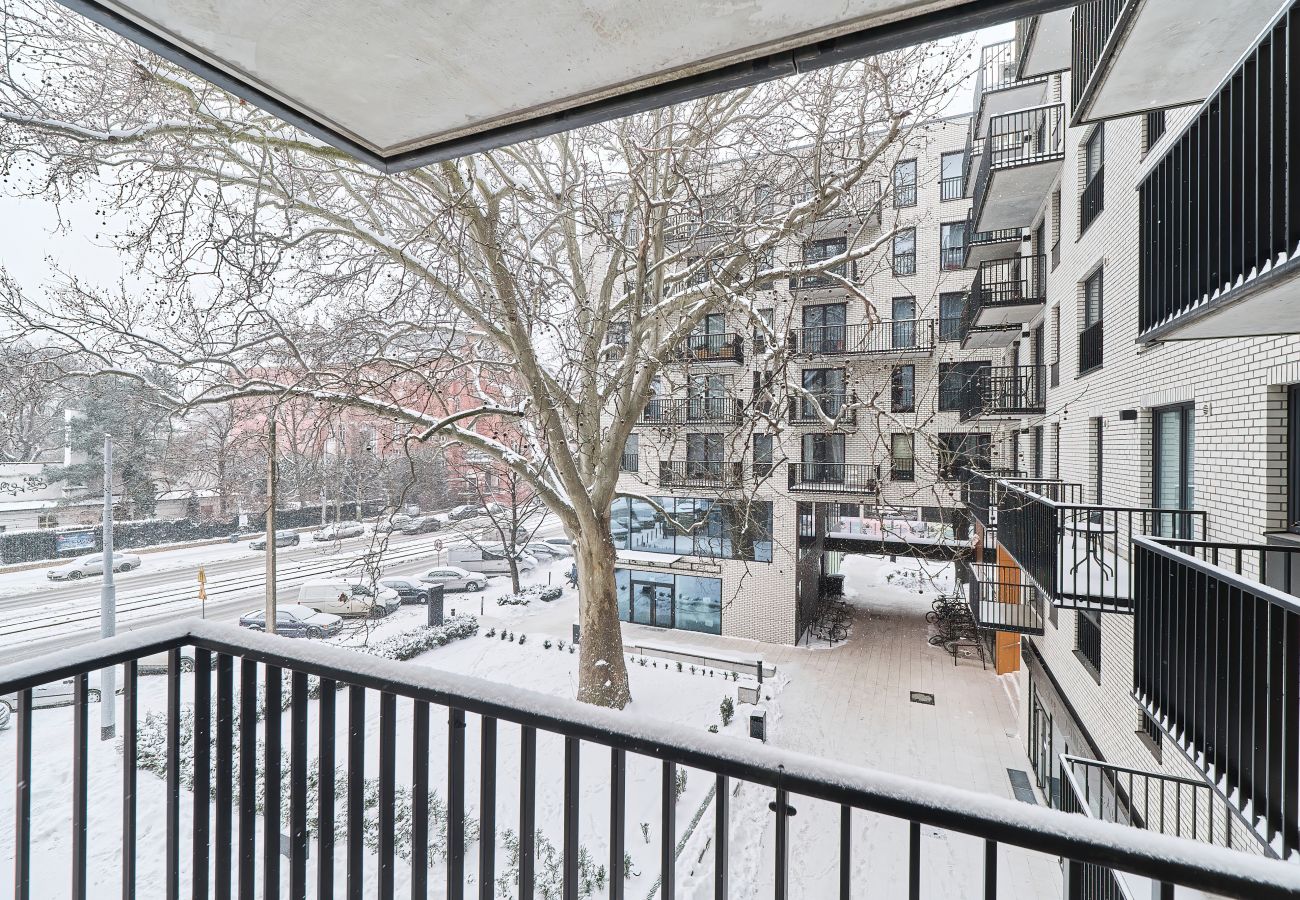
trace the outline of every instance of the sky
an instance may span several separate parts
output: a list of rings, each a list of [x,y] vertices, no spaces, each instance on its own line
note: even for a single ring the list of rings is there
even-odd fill
[[[129,286],[135,280],[129,271],[130,260],[124,260],[107,243],[102,222],[96,219],[94,201],[84,201],[64,204],[63,228],[52,204],[39,198],[20,198],[0,195],[0,265],[21,284],[27,296],[38,297],[50,282],[56,268],[91,285],[111,287],[124,280]],[[1008,24],[976,32],[976,46],[1007,40],[1013,35],[1013,25]],[[951,108],[954,114],[971,109],[968,90],[956,98]],[[123,224],[110,217],[109,228]]]

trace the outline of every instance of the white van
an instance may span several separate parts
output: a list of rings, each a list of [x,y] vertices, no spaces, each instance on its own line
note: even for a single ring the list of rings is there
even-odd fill
[[[510,570],[509,561],[501,545],[489,546],[480,547],[459,547],[450,549],[448,563],[470,571],[490,575],[509,574]],[[537,559],[526,553],[520,553],[518,557],[518,568],[521,573],[529,572],[537,566]]]
[[[400,608],[401,603],[399,595],[390,588],[380,587],[377,592],[361,581],[349,579],[324,579],[305,582],[299,589],[297,604],[322,612],[347,617],[369,616],[383,617]]]

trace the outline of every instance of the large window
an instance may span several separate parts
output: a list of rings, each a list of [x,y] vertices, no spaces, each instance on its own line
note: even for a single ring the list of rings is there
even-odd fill
[[[1080,197],[1080,235],[1084,233],[1104,208],[1104,127],[1099,123],[1085,144],[1083,158],[1083,187]]]
[[[987,470],[990,464],[991,454],[991,438],[989,434],[960,432],[938,434],[937,453],[940,478],[951,479],[958,477],[963,468],[972,468],[978,470]]]
[[[940,227],[940,270],[949,271],[959,270],[965,267],[965,249],[967,233],[967,225],[965,221],[942,223]]]
[[[917,205],[917,161],[913,159],[898,162],[894,167],[893,176],[894,195],[893,199],[895,208],[911,207]]]
[[[847,307],[844,303],[805,305],[802,311],[802,322],[803,326],[801,351],[808,353],[831,353],[842,352],[844,348]]]
[[[910,349],[916,347],[916,299],[911,296],[901,296],[892,298],[892,349]]]
[[[772,562],[772,507],[770,501],[736,501],[701,498],[654,497],[653,503],[638,499],[620,498],[611,505],[611,529],[615,546],[620,549],[653,553]]]
[[[805,434],[802,439],[801,452],[801,481],[808,483],[842,483],[845,479],[845,435],[838,433]]]
[[[1152,485],[1153,505],[1160,509],[1192,509],[1194,504],[1194,406],[1189,403],[1154,409],[1152,415]],[[1169,537],[1193,538],[1191,522],[1178,515],[1161,515],[1157,523],[1158,533]]]
[[[986,361],[968,361],[957,363],[941,363],[939,367],[939,380],[938,409],[942,411],[961,410],[964,395],[969,384],[980,375],[981,371],[989,367],[990,363]]]
[[[1082,318],[1079,336],[1078,361],[1079,375],[1100,368],[1103,362],[1103,272],[1100,268],[1087,278],[1082,287]]]
[[[893,239],[893,255],[892,262],[893,274],[897,276],[914,275],[916,270],[916,229],[908,228],[897,233]]]
[[[941,154],[941,160],[940,201],[947,201],[961,199],[964,195],[965,154],[963,150]]]
[[[911,481],[915,479],[914,435],[910,433],[896,433],[891,436],[891,476],[894,481]]]
[[[686,437],[686,455],[688,478],[720,478],[723,470],[723,435],[712,433],[689,433]]]
[[[802,419],[816,419],[818,406],[827,416],[837,416],[845,403],[845,369],[808,369],[802,371],[802,386],[815,400],[805,396],[802,401]]]
[[[811,267],[845,253],[847,249],[847,239],[843,237],[806,241],[802,246],[802,258],[805,265]],[[835,283],[829,275],[818,272],[803,276],[800,283],[804,287],[830,286]],[[832,273],[841,277],[846,277],[847,268],[844,262],[824,269],[824,273]]]
[[[620,619],[639,624],[716,634],[721,634],[721,580],[702,576],[633,570],[618,568],[615,574]]]
[[[753,438],[753,448],[752,453],[754,474],[759,477],[765,476],[771,473],[774,463],[774,449],[773,438],[772,434],[754,433]]]
[[[891,412],[913,412],[915,408],[915,365],[908,364],[894,367],[891,382]]]
[[[939,301],[940,314],[939,321],[939,340],[956,341],[961,340],[961,324],[966,302],[967,295],[963,292],[946,292],[940,294]]]

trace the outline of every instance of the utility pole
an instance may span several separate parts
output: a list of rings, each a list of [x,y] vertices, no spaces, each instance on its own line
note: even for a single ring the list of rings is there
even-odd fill
[[[113,447],[111,435],[105,434],[103,454],[104,482],[102,540],[102,556],[103,576],[101,584],[101,638],[109,638],[115,634],[115,610],[116,602],[114,572],[112,478],[113,467],[112,462]],[[112,740],[115,736],[115,668],[110,666],[101,670],[101,740]]]
[[[276,631],[276,590],[277,570],[276,509],[278,466],[277,461],[275,411],[273,407],[269,422],[268,442],[267,495],[267,508],[265,517],[266,565],[265,582],[265,632],[273,635]]]

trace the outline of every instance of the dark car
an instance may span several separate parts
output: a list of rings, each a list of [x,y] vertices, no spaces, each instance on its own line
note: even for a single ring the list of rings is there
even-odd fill
[[[427,604],[430,598],[429,593],[429,585],[425,584],[414,578],[400,577],[385,577],[378,580],[379,585],[396,591],[402,603]]]
[[[401,533],[408,535],[414,535],[430,533],[440,530],[442,526],[442,522],[438,519],[432,516],[426,516],[415,519],[401,529]]]
[[[321,638],[339,634],[342,628],[342,620],[339,616],[320,612],[304,606],[293,604],[277,607],[276,632],[280,636],[296,638]],[[254,631],[266,631],[265,611],[259,609],[243,615],[239,620],[239,625]]]
[[[262,536],[262,531],[258,529],[246,528],[242,528],[233,533],[228,536],[228,542],[234,543]]]
[[[275,547],[298,546],[300,543],[300,536],[297,531],[289,530],[277,530],[275,534]],[[251,541],[250,540],[249,547],[256,550],[266,550],[266,538],[264,536]]]
[[[447,514],[448,519],[452,521],[459,521],[472,518],[482,514],[483,510],[480,506],[473,504],[464,504],[453,508]]]

